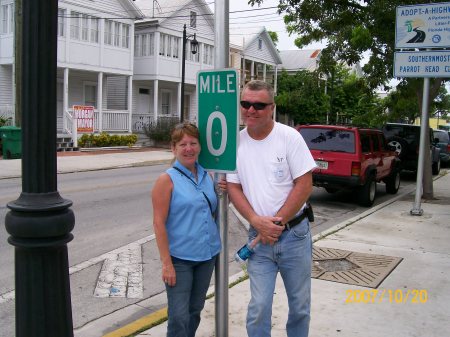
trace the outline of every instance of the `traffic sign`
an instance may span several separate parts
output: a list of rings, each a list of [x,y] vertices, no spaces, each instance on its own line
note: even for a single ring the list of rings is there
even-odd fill
[[[396,10],[396,25],[395,48],[435,48],[450,47],[450,2],[439,3],[421,4],[405,6],[398,6]]]
[[[198,71],[197,76],[198,125],[200,133],[201,152],[199,156],[199,161],[202,166],[209,170],[217,172],[230,173],[236,171],[236,163],[239,123],[239,110],[238,106],[239,94],[238,78],[236,69],[213,69],[215,70]]]
[[[434,51],[422,51],[400,52],[396,52],[394,58],[394,77],[413,77],[417,78],[428,77],[435,78],[442,77],[446,78],[450,77],[450,51],[444,50],[436,50]]]

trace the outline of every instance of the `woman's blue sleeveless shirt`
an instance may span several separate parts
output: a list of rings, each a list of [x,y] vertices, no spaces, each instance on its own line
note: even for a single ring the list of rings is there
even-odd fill
[[[168,215],[166,222],[166,228],[168,237],[170,254],[175,257],[186,260],[195,261],[205,261],[210,259],[219,253],[221,248],[221,242],[218,227],[212,216],[209,204],[202,192],[206,194],[209,199],[213,212],[217,207],[217,198],[214,189],[214,185],[212,179],[203,168],[196,162],[198,180],[195,185],[195,178],[192,173],[177,161],[173,165],[184,172],[187,176],[191,177],[192,181],[174,168],[170,168],[166,171],[169,175],[173,183],[173,188]]]

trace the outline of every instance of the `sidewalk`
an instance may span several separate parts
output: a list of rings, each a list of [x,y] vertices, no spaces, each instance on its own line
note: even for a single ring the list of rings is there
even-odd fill
[[[77,152],[57,152],[57,173],[66,173],[88,171],[137,166],[154,165],[161,163],[167,163],[173,158],[173,154],[169,149],[151,148],[131,149],[101,150],[85,152],[75,151]],[[9,159],[11,160],[0,159],[0,179],[11,178],[16,178],[21,176],[21,159]]]
[[[316,247],[327,248],[369,254],[365,257],[373,257],[400,258],[401,260],[376,289],[349,284],[312,279],[312,303],[310,337],[329,337],[333,336],[346,337],[360,336],[369,337],[384,337],[388,336],[403,337],[419,336],[436,337],[448,336],[450,329],[449,310],[450,293],[450,175],[446,174],[435,180],[434,187],[435,200],[422,203],[423,216],[409,215],[414,202],[414,190],[410,189],[407,193],[398,196],[395,200],[376,207],[327,231],[314,237]],[[246,336],[245,319],[250,294],[249,281],[246,280],[229,289],[229,337]],[[272,322],[272,337],[286,336],[285,327],[288,311],[287,300],[281,278],[278,278],[274,298]],[[215,297],[208,299],[202,314],[202,320],[196,337],[208,337],[215,336]],[[105,335],[105,337],[125,336],[134,329],[148,325],[161,318],[161,312],[156,315],[150,315],[128,326]],[[165,336],[167,326],[166,322],[138,334],[137,336]]]
[[[344,264],[334,265],[335,270],[329,270],[316,260],[313,272],[317,278],[330,274],[329,280],[336,276],[346,276],[350,283],[336,282],[312,278],[312,304],[310,337],[351,337],[355,336],[374,337],[448,336],[450,329],[450,234],[450,175],[443,169],[441,175],[434,182],[434,200],[422,202],[423,216],[411,216],[409,212],[413,206],[415,190],[411,189],[393,199],[314,237],[316,250],[337,254],[354,254],[357,258],[335,258],[333,262],[347,260]],[[159,149],[144,149],[139,151],[58,154],[58,172],[62,173],[144,165],[171,161],[172,155],[171,151]],[[132,309],[128,307],[91,323],[75,332],[76,337],[92,336],[86,330],[93,332],[95,336],[115,337],[126,336],[159,320],[165,315],[163,310],[140,319]],[[245,280],[229,289],[229,337],[246,336],[245,317],[250,294],[249,281]],[[273,306],[272,337],[286,336],[285,327],[288,309],[282,281],[278,279],[276,287]],[[351,284],[353,274],[346,274],[362,263],[372,263],[374,275],[390,264],[393,268],[376,288]],[[206,301],[197,337],[210,337],[215,335],[215,296]],[[21,177],[21,160],[0,160],[0,178]],[[167,324],[163,323],[142,332],[137,336],[165,336]],[[126,319],[133,316],[137,321],[120,329],[117,323]],[[151,301],[142,301],[140,305],[153,310]],[[230,278],[234,280],[245,274],[243,272]]]

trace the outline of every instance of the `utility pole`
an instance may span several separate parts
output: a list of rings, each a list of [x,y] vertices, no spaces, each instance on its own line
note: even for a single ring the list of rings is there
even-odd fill
[[[74,214],[70,208],[72,202],[61,197],[57,189],[56,132],[56,86],[57,64],[57,24],[58,0],[22,0],[20,36],[20,62],[15,63],[20,72],[17,89],[21,93],[20,110],[22,117],[22,191],[18,199],[7,204],[10,210],[5,216],[5,227],[10,236],[7,241],[15,247],[15,287],[16,337],[73,337],[73,330],[67,244],[74,237],[71,233],[75,223]]]

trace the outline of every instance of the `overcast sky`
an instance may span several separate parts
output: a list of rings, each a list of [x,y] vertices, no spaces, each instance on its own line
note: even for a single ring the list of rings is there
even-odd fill
[[[279,50],[287,50],[298,49],[294,43],[296,36],[289,36],[285,28],[282,15],[277,14],[277,6],[279,2],[278,0],[264,0],[263,4],[260,7],[256,6],[253,7],[247,4],[247,0],[229,0],[230,14],[229,19],[231,35],[232,34],[245,36],[245,33],[240,33],[235,30],[239,27],[244,31],[247,29],[258,28],[264,26],[269,31],[275,31],[278,35],[279,41],[277,46]],[[319,43],[315,43],[307,47],[308,49],[324,47],[324,45]],[[214,11],[214,2],[208,2],[212,10]]]

